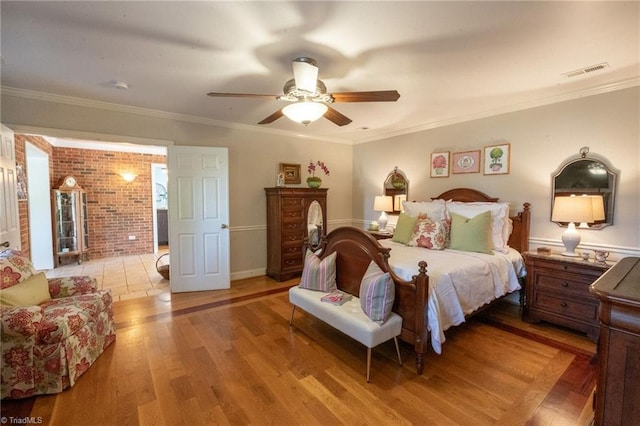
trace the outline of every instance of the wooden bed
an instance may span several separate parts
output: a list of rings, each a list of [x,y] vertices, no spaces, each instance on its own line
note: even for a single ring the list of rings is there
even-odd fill
[[[429,335],[425,313],[428,305],[429,283],[427,262],[421,261],[418,265],[418,274],[409,282],[398,277],[389,266],[390,249],[381,246],[375,238],[361,229],[353,227],[340,227],[329,233],[322,241],[319,257],[323,258],[337,251],[336,267],[338,288],[353,294],[358,295],[361,279],[372,259],[384,272],[389,272],[395,283],[396,292],[393,310],[404,319],[400,338],[415,348],[417,373],[422,374],[424,367],[424,356],[429,344]],[[528,250],[528,245],[530,222],[530,203],[524,203],[522,211],[511,217],[513,224],[513,230],[509,239],[509,246],[521,252]],[[447,191],[431,199],[440,199],[467,202],[497,202],[498,198],[491,197],[481,192],[467,188],[459,188]]]

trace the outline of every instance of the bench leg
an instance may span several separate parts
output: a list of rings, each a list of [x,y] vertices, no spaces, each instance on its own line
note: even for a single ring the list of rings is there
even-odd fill
[[[289,324],[290,324],[291,327],[293,321],[296,305],[292,305],[292,310]]]
[[[402,361],[400,353],[398,341],[397,337],[394,337],[394,341],[398,358],[399,365],[402,365]]]
[[[367,365],[366,378],[367,382],[369,382],[370,374],[371,354],[371,348],[367,347]]]

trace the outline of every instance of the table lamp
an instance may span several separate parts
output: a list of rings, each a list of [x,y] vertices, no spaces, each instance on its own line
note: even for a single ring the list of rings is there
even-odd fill
[[[601,195],[583,195],[586,197],[590,198],[592,202],[593,212],[593,222],[597,221],[601,221],[605,219],[604,205],[603,196]],[[588,222],[581,222],[578,228],[589,228]]]
[[[381,212],[380,216],[378,220],[380,230],[384,231],[387,225],[388,218],[385,211],[392,211],[393,207],[393,197],[381,195],[382,196],[375,196],[373,210]]]
[[[562,234],[562,241],[565,247],[565,252],[561,254],[565,256],[576,257],[580,255],[574,251],[580,241],[580,235],[576,228],[575,223],[591,223],[595,221],[594,216],[594,204],[598,205],[589,196],[578,196],[573,195],[569,196],[555,196],[552,213],[552,221],[559,222],[568,222],[567,230]]]

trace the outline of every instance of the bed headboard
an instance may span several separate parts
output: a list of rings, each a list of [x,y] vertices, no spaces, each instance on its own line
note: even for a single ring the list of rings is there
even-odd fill
[[[522,253],[529,250],[530,212],[530,203],[525,202],[521,211],[517,212],[517,214],[511,217],[513,224],[513,230],[508,241],[508,245]],[[490,196],[477,190],[469,188],[454,188],[432,198],[432,200],[438,199],[449,200],[464,202],[498,202],[499,198]]]

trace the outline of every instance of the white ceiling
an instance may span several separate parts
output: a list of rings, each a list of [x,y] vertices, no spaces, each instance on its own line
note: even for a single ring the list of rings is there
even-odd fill
[[[325,2],[15,2],[2,0],[1,5],[2,91],[12,94],[75,101],[61,96],[171,113],[178,117],[234,128],[250,126],[262,131],[288,133],[348,143],[363,142],[640,84],[640,2],[433,2],[429,1]],[[322,118],[306,127],[283,118],[263,127],[255,124],[285,105],[282,101],[262,99],[211,98],[205,95],[209,91],[280,94],[285,81],[292,78],[291,60],[299,56],[315,57],[329,92],[397,89],[402,97],[395,103],[339,103],[332,106],[354,121],[341,128]],[[564,77],[563,73],[606,62],[609,68],[571,78]],[[114,80],[128,83],[129,90],[112,88]]]

